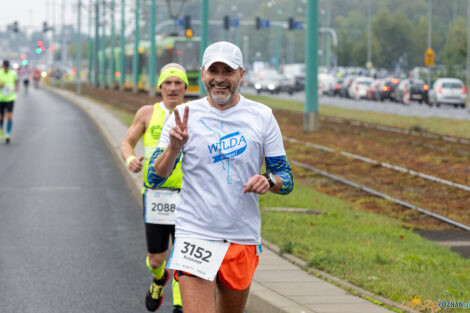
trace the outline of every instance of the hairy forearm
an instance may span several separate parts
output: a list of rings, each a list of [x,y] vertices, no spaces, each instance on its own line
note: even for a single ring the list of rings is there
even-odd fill
[[[281,156],[277,157],[265,157],[266,169],[267,171],[274,174],[277,180],[277,184],[270,190],[275,193],[284,195],[288,194],[292,191],[294,183],[293,182],[293,177],[291,169],[287,160],[286,156]]]

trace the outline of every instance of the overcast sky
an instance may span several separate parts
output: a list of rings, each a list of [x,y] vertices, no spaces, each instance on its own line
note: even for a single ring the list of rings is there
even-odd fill
[[[5,31],[7,24],[10,24],[17,20],[21,28],[25,26],[31,27],[32,26],[37,30],[41,30],[43,21],[48,20],[48,24],[52,25],[54,20],[53,17],[53,4],[55,4],[55,23],[60,25],[61,21],[60,15],[62,1],[65,5],[65,13],[64,17],[67,24],[76,24],[76,12],[77,0],[1,0],[0,11],[0,30]],[[83,7],[82,24],[82,31],[87,27],[86,17],[87,10],[85,6]],[[82,0],[83,5],[88,5],[89,0]]]

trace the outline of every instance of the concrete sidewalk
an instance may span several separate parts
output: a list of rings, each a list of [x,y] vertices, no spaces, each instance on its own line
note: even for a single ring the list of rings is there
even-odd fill
[[[246,310],[251,313],[386,313],[391,311],[350,293],[345,290],[307,273],[292,262],[302,265],[302,261],[291,256],[289,261],[281,257],[275,252],[277,248],[267,243],[263,243],[264,250],[260,258],[260,263],[253,280]],[[120,146],[128,127],[96,102],[68,91],[47,87],[48,90],[79,106],[90,116],[103,136],[130,186],[134,195],[140,204],[141,196],[141,174],[133,174],[128,171],[120,156]],[[321,275],[358,293],[378,300],[392,307],[399,308],[398,304],[371,294],[327,274]],[[137,155],[143,155],[143,146],[140,141],[135,151]],[[408,312],[416,312],[411,310],[402,310]]]

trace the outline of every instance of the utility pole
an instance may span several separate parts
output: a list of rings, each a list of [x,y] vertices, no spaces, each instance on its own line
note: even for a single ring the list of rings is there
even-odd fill
[[[326,35],[325,33],[325,66],[328,71],[329,69],[331,64],[330,59],[331,40],[330,35],[328,32]],[[331,0],[326,0],[326,27],[330,29],[331,19]]]
[[[317,68],[318,62],[318,0],[308,0],[307,5],[307,11],[306,50],[306,93],[304,120],[304,132],[316,132],[319,128],[318,93],[318,72]]]
[[[78,0],[77,11],[77,22],[76,43],[76,47],[77,45],[76,54],[76,80],[77,84],[76,89],[77,94],[81,94],[81,41],[81,0]]]
[[[208,27],[209,13],[209,9],[208,0],[202,0],[201,9],[201,30],[200,53],[200,57],[199,64],[202,64],[202,60],[203,54],[207,46],[208,40]],[[207,95],[204,85],[202,81],[202,77],[200,75],[199,80],[199,92],[200,96],[204,96]]]
[[[120,84],[119,82],[120,90],[123,91],[124,90],[125,76],[126,72],[125,68],[125,60],[126,62],[125,55],[125,0],[121,0],[121,28],[120,45],[121,49],[120,54],[120,70],[119,68],[120,76]]]
[[[88,84],[90,84],[92,80],[92,67],[93,69],[92,60],[92,41],[91,36],[92,22],[92,0],[89,0],[88,19],[88,36],[87,51],[88,69],[87,76],[88,80]]]
[[[61,3],[61,75],[61,85],[63,89],[65,86],[65,70],[66,64],[65,60],[66,46],[65,26],[64,22],[65,6],[65,0],[62,0]]]
[[[95,0],[95,40],[93,56],[94,77],[94,81],[95,87],[99,86],[99,61],[98,57],[100,41],[99,30],[99,1],[101,0]]]
[[[106,86],[106,80],[107,82],[106,75],[107,77],[106,68],[106,52],[105,54],[106,45],[106,0],[102,0],[102,22],[101,20],[102,30],[101,48],[100,59],[100,88],[104,89]]]
[[[470,48],[470,0],[467,0],[467,45],[466,64],[466,77],[467,89],[468,97],[470,97]]]
[[[428,49],[432,48],[432,4],[432,0],[428,0],[428,39],[427,37],[428,45]],[[427,69],[427,82],[430,89],[431,86],[431,73],[430,66],[428,66]]]
[[[275,26],[275,56],[276,62],[275,66],[277,71],[279,71],[280,61],[280,39],[281,33],[280,35],[281,30],[281,26],[280,25],[276,25],[278,26]],[[276,14],[275,15],[277,20],[279,21],[280,19],[280,12],[279,1],[277,1],[275,5]]]
[[[115,15],[115,0],[111,0],[111,39],[110,46],[111,44],[111,49],[110,53],[111,53],[109,64],[110,72],[110,88],[113,88],[115,85]]]
[[[139,42],[140,39],[139,34],[140,33],[139,26],[139,7],[140,2],[139,0],[135,0],[136,7],[135,10],[135,32],[134,45],[133,66],[133,92],[137,94],[138,88],[137,90],[138,78],[138,70]]]
[[[371,0],[368,0],[368,12],[367,39],[367,61],[366,66],[369,70],[372,66],[371,57],[371,39],[372,35],[371,22]]]
[[[157,61],[156,58],[156,42],[155,35],[156,13],[156,0],[151,0],[151,16],[149,33],[150,39],[149,63],[149,97],[155,97],[155,86]]]

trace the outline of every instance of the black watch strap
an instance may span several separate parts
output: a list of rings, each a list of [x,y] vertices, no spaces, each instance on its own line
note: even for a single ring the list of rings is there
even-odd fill
[[[267,178],[270,188],[272,188],[275,184],[275,183],[272,178],[272,174],[268,172],[264,172],[266,173],[261,174]]]

